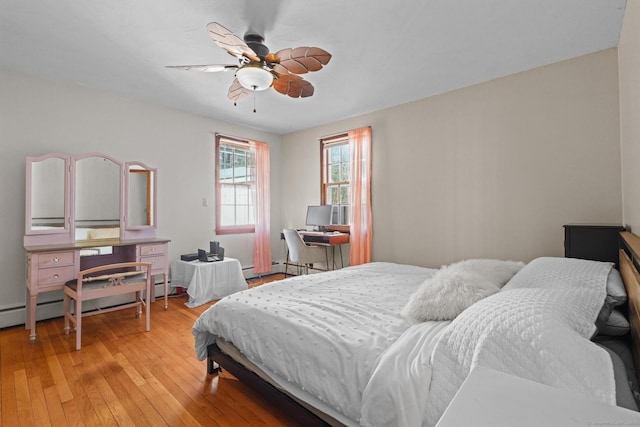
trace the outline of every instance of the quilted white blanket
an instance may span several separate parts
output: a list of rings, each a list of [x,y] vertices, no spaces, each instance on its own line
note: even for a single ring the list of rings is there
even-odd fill
[[[514,278],[506,289],[473,305],[456,318],[443,334],[433,353],[431,386],[427,396],[428,402],[425,424],[434,426],[474,365],[481,365],[548,385],[570,390],[590,398],[615,405],[615,388],[612,363],[606,351],[588,341],[594,331],[594,323],[606,295],[606,281],[611,265],[606,263],[593,263],[580,260],[572,260],[568,269],[566,259],[540,258]]]

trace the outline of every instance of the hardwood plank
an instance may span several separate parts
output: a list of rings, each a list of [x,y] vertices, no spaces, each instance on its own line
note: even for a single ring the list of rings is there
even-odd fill
[[[22,424],[27,425],[35,425],[29,392],[28,382],[25,368],[13,372],[15,387],[17,412],[19,421],[18,425]]]
[[[93,377],[91,385],[97,389],[103,401],[110,413],[110,417],[120,426],[134,426],[135,424],[132,418],[129,416],[116,392],[111,388],[110,384],[106,381],[105,376],[110,375],[115,369],[115,360],[106,349],[99,339],[90,350],[95,351],[96,354],[94,359],[98,362],[90,368]]]
[[[92,424],[85,424],[80,409],[76,405],[74,401],[71,401],[62,403],[62,406],[68,426],[79,427],[83,427]]]
[[[209,425],[216,426],[221,425],[215,421],[216,412],[211,410],[210,405],[207,405],[205,401],[201,399],[197,392],[192,389],[189,382],[194,383],[189,377],[185,380],[181,379],[180,371],[175,371],[172,369],[163,369],[161,368],[155,371],[154,377],[166,390],[170,390],[173,397],[200,425]],[[237,425],[238,424],[229,418],[245,421],[241,417],[237,417],[235,413],[227,412],[225,419]]]
[[[51,374],[53,381],[53,385],[57,390],[57,394],[61,402],[66,402],[72,400],[73,396],[70,389],[67,381],[67,377],[63,369],[51,339],[49,339],[45,341],[44,340],[42,349],[45,357],[47,366]],[[49,322],[47,326],[50,326],[56,324],[53,322]],[[40,328],[50,332],[48,328]]]
[[[46,363],[43,350],[43,342],[48,341],[48,336],[46,330],[43,333],[43,339],[33,343],[21,341],[19,346],[23,360],[28,380],[38,376],[44,387],[48,387],[54,384],[54,382]]]
[[[44,391],[39,377],[28,378],[29,396],[30,396],[31,410],[34,420],[34,425],[41,426],[49,426],[51,425],[49,413],[47,407]]]
[[[101,425],[110,426],[118,426],[115,421],[106,402],[102,396],[98,387],[99,382],[99,374],[95,373],[92,364],[79,364],[76,368],[79,374],[79,384],[81,389],[86,395],[88,401],[88,405],[85,403],[83,414],[83,419],[87,411],[90,415],[90,419],[97,419]]]
[[[46,365],[53,381],[53,386],[55,386],[61,402],[66,402],[74,398],[67,380],[67,376],[64,371],[54,347],[54,342],[57,338],[58,331],[53,327],[58,325],[54,322],[47,322],[38,330],[44,330],[49,338],[47,339],[39,339],[42,343],[42,348],[43,354],[46,360]],[[45,389],[50,387],[44,386]]]
[[[124,405],[127,409],[127,411],[136,422],[140,426],[148,425],[153,427],[157,426],[168,425],[157,410],[153,406],[144,393],[145,389],[143,386],[146,382],[139,383],[134,382],[128,374],[124,371],[107,376],[106,379],[117,394],[120,399],[125,401]]]
[[[173,390],[169,391],[154,377],[148,378],[147,385],[147,390],[154,396],[150,400],[152,404],[161,414],[167,424],[173,426],[200,426],[201,424],[197,422],[195,418],[182,406],[173,394]]]
[[[0,425],[18,425],[18,418],[15,382],[13,374],[14,370],[22,368],[19,362],[13,358],[13,342],[26,336],[22,334],[18,337],[15,329],[1,332],[0,335],[0,394],[1,398],[0,403]]]
[[[47,409],[48,417],[50,421],[50,425],[57,426],[66,425],[70,424],[67,421],[64,410],[62,406],[62,400],[59,395],[57,387],[53,386],[45,389],[44,393]]]
[[[115,359],[122,368],[127,377],[132,381],[134,385],[139,387],[144,385],[146,383],[144,379],[133,365],[129,363],[129,360],[120,352],[115,355]]]
[[[64,335],[62,330],[63,322],[48,321],[38,325],[38,330],[47,329],[49,333],[49,341],[43,345],[43,350],[50,358],[55,360],[65,379],[60,383],[57,382],[55,386],[61,405],[67,425],[72,426],[98,425],[95,417],[85,412],[82,408],[90,406],[78,380],[78,376],[75,367],[77,364],[75,348],[75,341],[69,342],[68,336]]]

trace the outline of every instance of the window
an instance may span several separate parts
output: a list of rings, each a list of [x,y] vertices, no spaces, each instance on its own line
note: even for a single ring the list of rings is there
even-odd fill
[[[246,141],[236,140],[224,136],[216,135],[216,234],[227,234],[252,233],[255,229],[254,201],[253,192],[255,185],[255,156],[250,144]]]
[[[348,136],[345,134],[321,140],[321,148],[322,152],[321,159],[322,180],[321,201],[322,204],[330,204],[335,206],[332,219],[333,224],[338,225],[348,225],[351,202],[350,166],[351,156]]]

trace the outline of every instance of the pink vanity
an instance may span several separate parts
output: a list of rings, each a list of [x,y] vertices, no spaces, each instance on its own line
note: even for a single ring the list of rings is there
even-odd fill
[[[122,162],[104,154],[94,153],[72,156],[56,153],[26,159],[26,210],[24,244],[27,256],[26,275],[26,329],[30,331],[30,341],[36,340],[36,314],[38,293],[61,290],[67,281],[76,278],[79,271],[95,266],[129,261],[150,262],[153,275],[163,275],[165,310],[168,305],[168,239],[156,238],[156,207],[157,170],[139,162]],[[155,287],[152,285],[151,301],[155,301]]]

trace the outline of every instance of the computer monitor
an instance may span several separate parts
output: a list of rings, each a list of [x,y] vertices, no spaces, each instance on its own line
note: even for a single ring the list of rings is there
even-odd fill
[[[323,227],[328,226],[332,224],[332,205],[323,205],[319,206],[308,206],[306,220],[306,226],[314,226],[314,230],[315,229],[319,231],[323,229]]]

